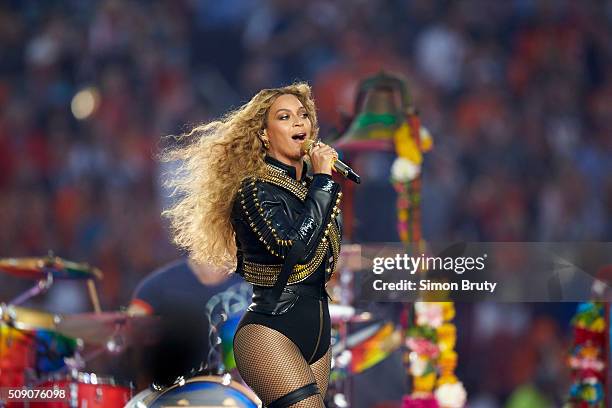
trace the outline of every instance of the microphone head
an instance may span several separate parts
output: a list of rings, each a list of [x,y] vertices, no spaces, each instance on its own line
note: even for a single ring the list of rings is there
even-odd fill
[[[301,153],[304,155],[309,153],[311,149],[315,142],[315,140],[311,139],[305,139],[301,146]]]

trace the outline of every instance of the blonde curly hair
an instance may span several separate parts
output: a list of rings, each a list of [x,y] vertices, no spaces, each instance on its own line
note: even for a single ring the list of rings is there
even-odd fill
[[[181,248],[187,250],[191,258],[197,263],[210,264],[227,271],[235,268],[236,256],[235,233],[231,224],[230,216],[234,198],[244,178],[261,175],[265,169],[264,161],[265,151],[259,135],[266,126],[267,115],[270,107],[278,96],[285,94],[295,95],[306,109],[312,124],[311,138],[316,138],[319,129],[310,86],[305,83],[296,83],[285,87],[261,90],[249,102],[218,120],[196,126],[190,131],[178,137],[178,147],[171,148],[161,155],[163,161],[179,161],[180,166],[170,174],[165,184],[174,190],[173,195],[179,197],[174,205],[161,214],[169,218],[174,242]]]

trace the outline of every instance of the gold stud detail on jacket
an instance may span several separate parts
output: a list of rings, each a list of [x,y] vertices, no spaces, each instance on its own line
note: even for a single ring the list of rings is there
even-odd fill
[[[240,203],[247,218],[250,227],[269,253],[282,259],[293,244],[292,240],[285,240],[280,238],[271,221],[267,219],[258,197],[257,181],[269,183],[281,187],[294,195],[303,202],[306,198],[308,190],[307,186],[288,176],[283,170],[267,165],[267,173],[261,177],[249,179],[238,191],[240,195]],[[318,269],[321,265],[325,263],[325,271],[329,277],[335,272],[339,255],[341,235],[337,225],[336,218],[340,211],[339,206],[343,192],[338,192],[335,201],[335,205],[327,216],[325,228],[320,242],[308,263],[295,265],[294,269],[288,280],[288,284],[298,283],[304,280]],[[260,264],[244,260],[243,265],[244,277],[249,283],[265,286],[273,286],[282,267],[282,264]],[[330,257],[330,261],[325,260]]]

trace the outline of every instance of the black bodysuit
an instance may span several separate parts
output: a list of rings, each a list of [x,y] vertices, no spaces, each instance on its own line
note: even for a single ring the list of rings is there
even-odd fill
[[[305,361],[310,364],[320,359],[327,351],[330,345],[330,337],[331,327],[327,299],[323,296],[310,296],[302,294],[296,303],[285,313],[278,315],[271,315],[259,313],[252,311],[247,311],[240,322],[238,330],[243,326],[249,324],[259,324],[275,330],[283,334],[297,345]],[[317,271],[304,282],[296,285],[309,285],[315,288],[319,288],[324,279],[323,271]]]
[[[253,285],[253,303],[242,319],[234,339],[234,353],[240,374],[267,406],[290,406],[287,402],[295,403],[300,396],[312,396],[317,387],[309,383],[308,378],[315,379],[322,399],[327,385],[330,357],[330,321],[325,284],[335,269],[340,248],[339,204],[341,195],[338,184],[333,181],[329,175],[319,174],[304,177],[299,181],[295,179],[295,169],[267,156],[266,161],[267,171],[266,175],[244,181],[234,201],[232,213],[232,222],[236,235],[238,251],[238,272]],[[297,240],[305,245],[304,255],[295,265],[278,303],[268,304],[270,291],[276,280],[286,256]]]

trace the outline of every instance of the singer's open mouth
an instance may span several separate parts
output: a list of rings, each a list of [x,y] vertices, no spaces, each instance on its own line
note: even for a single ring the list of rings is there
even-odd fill
[[[306,134],[304,133],[298,133],[300,134],[293,135],[292,138],[294,140],[304,141],[306,137]]]

